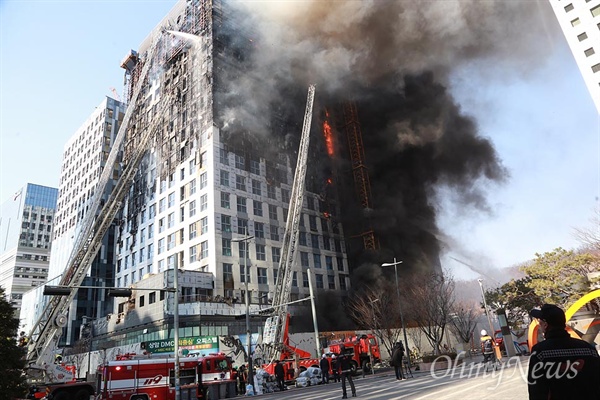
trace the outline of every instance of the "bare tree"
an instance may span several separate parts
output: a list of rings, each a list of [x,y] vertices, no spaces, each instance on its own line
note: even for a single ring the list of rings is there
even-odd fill
[[[595,207],[593,216],[590,219],[590,227],[582,228],[574,228],[576,238],[587,248],[596,252],[600,252],[600,231],[598,228],[600,225],[600,207]]]
[[[65,357],[68,357],[69,362],[73,363],[77,371],[77,378],[81,378],[81,368],[89,350],[90,343],[88,338],[82,338],[74,343],[74,345],[69,349],[65,350]]]
[[[399,315],[398,311],[397,297],[393,296],[393,292],[380,287],[367,287],[355,295],[348,305],[348,310],[350,318],[361,328],[371,330],[387,351],[391,354],[393,346],[399,339],[401,334],[399,319],[394,316]]]
[[[433,348],[435,356],[440,354],[440,346],[444,336],[447,325],[450,319],[450,315],[453,311],[455,302],[454,289],[455,285],[452,276],[438,273],[430,274],[418,274],[405,284],[405,291],[410,295],[411,303],[409,310],[409,318],[413,321],[417,323],[419,328]]]
[[[477,321],[482,314],[483,314],[480,305],[474,302],[462,301],[464,302],[456,302],[450,315],[449,326],[450,330],[461,343],[470,343],[472,336],[477,325]]]

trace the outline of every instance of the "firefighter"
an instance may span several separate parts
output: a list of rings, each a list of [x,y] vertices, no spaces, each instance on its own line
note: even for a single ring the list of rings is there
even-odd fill
[[[352,397],[356,397],[356,390],[352,378],[352,370],[351,355],[347,354],[341,354],[339,363],[341,371],[341,375],[342,387],[343,394],[342,399],[347,399],[346,380],[349,382],[352,394]]]
[[[278,386],[280,391],[284,391],[286,389],[285,386],[285,373],[283,365],[279,360],[276,360],[274,370]]]
[[[482,363],[486,363],[492,361],[494,352],[492,340],[491,336],[488,335],[486,330],[481,330],[481,336],[480,340],[483,357]]]
[[[246,390],[246,382],[248,375],[245,365],[241,365],[238,370],[239,386],[239,394],[245,394]]]
[[[322,375],[322,383],[324,384],[328,384],[329,382],[329,372],[330,366],[329,361],[324,353],[321,360],[320,361],[320,367]]]
[[[339,372],[340,370],[339,359],[334,353],[332,356],[332,366],[333,380],[336,384],[340,382],[340,376]]]

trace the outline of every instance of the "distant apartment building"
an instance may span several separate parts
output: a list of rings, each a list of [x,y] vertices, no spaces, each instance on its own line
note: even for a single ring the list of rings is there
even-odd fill
[[[113,141],[117,134],[125,113],[125,105],[119,101],[106,97],[64,146],[61,172],[52,237],[52,256],[48,272],[48,282],[57,286],[68,263],[83,220],[88,216],[88,211],[92,203],[101,172],[105,166]],[[67,334],[61,339],[64,344],[70,344],[79,337],[81,317],[95,318],[105,315],[112,310],[112,303],[105,301],[103,290],[80,289],[70,309],[70,322],[66,329]],[[92,265],[82,286],[114,286],[114,226],[104,236],[102,247]],[[28,294],[28,300],[22,311],[22,318],[27,319],[29,328],[41,312],[46,303],[40,289]],[[118,179],[120,170],[118,162],[114,169],[113,178]],[[113,181],[107,185],[111,190]]]
[[[58,190],[54,188],[28,183],[11,197],[2,203],[0,214],[0,286],[4,288],[7,298],[15,308],[17,318],[21,307],[23,294],[33,288],[43,284],[47,280],[50,258],[51,236],[55,219]]]
[[[567,1],[555,0],[550,0],[551,5],[562,29],[598,111],[600,114],[600,0],[571,0]]]
[[[150,128],[157,131],[122,210],[117,237],[115,282],[120,288],[139,284],[143,279],[175,268],[212,274],[214,281],[210,288],[189,286],[181,298],[208,302],[221,301],[234,307],[243,302],[246,282],[252,305],[266,305],[272,296],[277,278],[284,231],[292,189],[296,147],[285,150],[277,145],[290,132],[299,138],[301,126],[286,126],[284,122],[273,124],[273,132],[261,132],[227,127],[225,115],[229,108],[224,91],[228,74],[244,72],[243,62],[251,48],[251,33],[240,27],[241,17],[224,1],[180,1],[143,43],[138,52],[132,52],[123,63],[129,83],[126,93],[133,93],[139,76],[157,36],[165,28],[196,35],[201,45],[196,46],[164,32],[153,64],[157,67],[142,90],[130,123],[123,161],[126,165],[138,150],[139,137]],[[317,290],[328,290],[344,295],[350,287],[349,272],[342,226],[332,221],[339,209],[335,196],[326,196],[310,189],[317,186],[309,178],[299,234],[297,260],[293,266],[292,301],[309,295],[308,268],[313,272]],[[140,299],[134,298],[114,306],[116,314],[126,313]],[[241,320],[239,330],[232,322],[220,321],[232,334],[234,330],[245,331]],[[182,326],[199,324],[196,317],[181,322]],[[284,121],[287,116],[274,112],[273,120]],[[293,111],[301,120],[304,108]],[[247,236],[253,237],[247,241],[239,240]]]

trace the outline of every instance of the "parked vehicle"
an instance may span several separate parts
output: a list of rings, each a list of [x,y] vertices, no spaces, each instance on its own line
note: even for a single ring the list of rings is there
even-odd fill
[[[317,385],[322,382],[322,372],[320,368],[316,367],[309,367],[308,369],[300,373],[300,374],[296,379],[296,387],[305,387]]]
[[[352,358],[352,372],[354,373],[361,367],[365,373],[370,373],[372,368],[371,361],[371,356],[373,364],[381,362],[381,355],[377,339],[374,335],[370,334],[365,335],[351,337],[344,340],[330,343],[328,348],[331,353],[340,354],[351,354]]]

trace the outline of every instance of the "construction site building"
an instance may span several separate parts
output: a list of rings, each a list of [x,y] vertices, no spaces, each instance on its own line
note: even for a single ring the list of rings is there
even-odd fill
[[[123,61],[128,85],[133,85],[144,61],[145,54],[158,32],[168,30],[195,35],[191,40],[164,33],[162,46],[154,63],[161,66],[144,87],[128,133],[123,162],[127,163],[139,136],[149,125],[149,116],[162,109],[164,124],[156,131],[156,138],[138,172],[130,194],[125,201],[117,235],[116,286],[126,287],[139,282],[146,276],[175,268],[206,272],[214,276],[214,287],[195,293],[200,301],[219,301],[239,305],[244,299],[245,268],[248,267],[250,303],[267,305],[274,289],[293,176],[291,156],[280,151],[274,160],[256,131],[230,131],[224,125],[225,99],[221,85],[228,75],[244,73],[243,61],[251,49],[251,33],[236,29],[236,12],[223,1],[180,1],[136,52],[132,51]],[[330,199],[327,205],[317,193],[307,193],[299,240],[300,255],[294,273],[292,300],[309,296],[307,267],[315,272],[316,288],[346,292],[350,284],[342,227],[332,223],[324,213],[333,214],[336,204]],[[117,313],[127,309],[123,300],[114,306]],[[236,240],[247,235],[254,237],[246,242]],[[297,109],[298,115],[302,117],[303,109]],[[267,136],[276,137],[274,132]]]

